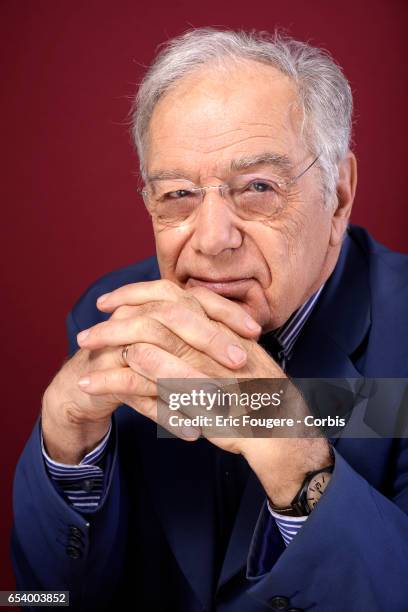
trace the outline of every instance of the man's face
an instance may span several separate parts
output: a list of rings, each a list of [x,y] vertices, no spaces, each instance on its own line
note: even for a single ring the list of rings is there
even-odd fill
[[[208,190],[193,222],[176,227],[164,226],[153,219],[158,259],[162,276],[185,288],[200,284],[242,305],[267,331],[279,327],[326,279],[334,264],[330,242],[332,212],[324,207],[319,170],[316,164],[294,184],[287,199],[287,205],[278,215],[267,221],[250,221],[239,218],[229,203],[215,190]],[[283,175],[283,168],[264,163],[238,171],[232,163],[249,157],[270,153],[286,156],[290,163],[289,176],[300,174],[313,160],[301,137],[302,113],[298,106],[295,88],[290,79],[272,67],[253,62],[246,62],[239,65],[231,65],[228,72],[208,68],[185,78],[156,105],[150,125],[145,164],[147,175],[152,176],[173,171],[201,186],[224,184],[239,173]]]

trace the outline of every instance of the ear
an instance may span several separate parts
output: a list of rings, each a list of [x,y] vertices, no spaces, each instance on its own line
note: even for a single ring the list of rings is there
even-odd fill
[[[330,242],[331,246],[336,246],[341,242],[349,220],[354,200],[357,182],[357,161],[355,156],[350,150],[346,156],[339,164],[339,176],[336,189],[336,201],[331,222],[331,231]]]

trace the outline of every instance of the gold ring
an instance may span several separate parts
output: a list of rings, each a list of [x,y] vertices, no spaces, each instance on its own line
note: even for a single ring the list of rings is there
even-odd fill
[[[126,345],[122,348],[121,357],[122,355],[122,359],[126,366],[129,366],[127,359],[127,355],[128,351],[130,345]]]

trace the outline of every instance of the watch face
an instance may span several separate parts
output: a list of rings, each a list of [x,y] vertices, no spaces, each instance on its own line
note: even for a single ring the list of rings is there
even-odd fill
[[[320,472],[313,477],[310,481],[307,490],[307,502],[311,510],[313,510],[316,504],[317,504],[326,488],[331,478],[331,473],[327,472]]]

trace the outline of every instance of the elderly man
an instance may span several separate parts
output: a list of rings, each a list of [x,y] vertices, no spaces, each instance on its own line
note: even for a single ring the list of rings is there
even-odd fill
[[[190,612],[206,610],[249,612],[316,609],[320,612],[375,610],[407,611],[408,529],[408,450],[405,440],[389,438],[328,440],[324,437],[212,437],[208,441],[194,425],[179,429],[177,439],[157,439],[158,379],[235,378],[271,380],[288,377],[407,377],[407,259],[380,246],[362,229],[348,226],[357,181],[356,160],[350,149],[352,99],[349,85],[339,68],[325,52],[295,40],[262,34],[205,29],[192,31],[170,42],[150,67],[137,93],[133,129],[144,182],[142,194],[153,224],[158,256],[112,273],[95,282],[67,317],[71,355],[45,391],[41,415],[16,469],[13,555],[18,589],[70,590],[71,607],[82,610],[109,609],[122,599],[127,609]]]

